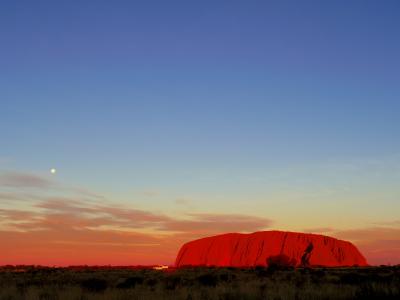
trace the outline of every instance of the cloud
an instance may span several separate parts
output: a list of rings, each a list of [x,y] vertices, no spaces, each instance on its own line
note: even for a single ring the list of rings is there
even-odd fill
[[[81,219],[91,223],[91,226],[114,226],[126,228],[145,228],[158,227],[164,222],[168,222],[170,218],[162,214],[157,214],[142,210],[123,207],[119,207],[95,203],[67,198],[53,197],[54,198],[49,198],[35,205],[38,208],[44,209],[43,215],[48,218],[54,215],[58,217],[65,215],[69,215],[73,214]]]
[[[6,187],[21,188],[49,188],[54,186],[53,182],[45,178],[38,175],[18,172],[5,172],[0,175],[0,186]]]
[[[243,231],[247,232],[260,230],[269,227],[273,223],[270,219],[252,216],[233,214],[217,214],[197,213],[195,214],[187,214],[191,219],[181,220],[171,220],[165,223],[163,230],[184,232],[207,233],[219,233]]]
[[[76,194],[91,198],[93,198],[99,200],[105,200],[105,198],[104,196],[97,193],[95,193],[85,188],[81,187],[69,187],[71,188],[67,188],[67,190],[70,190],[76,193]]]
[[[179,205],[189,205],[191,202],[192,201],[186,198],[176,198],[174,202]]]
[[[88,207],[87,204],[85,205],[85,201],[81,200],[77,200],[76,198],[60,197],[49,197],[35,205],[35,207],[42,208],[46,210],[55,212],[72,213],[96,212],[97,210],[93,208]]]
[[[148,263],[172,263],[180,245],[189,240],[215,234],[230,232],[250,232],[262,230],[270,227],[273,221],[269,218],[239,214],[192,213],[183,213],[177,218],[162,213],[107,203],[103,196],[81,188],[67,187],[40,176],[32,174],[15,172],[2,172],[0,176],[0,198],[0,251],[0,264],[9,263],[32,263],[60,264],[95,263],[131,264]],[[340,230],[329,227],[320,227],[304,229],[308,232],[323,233],[353,242],[367,258],[370,264],[400,263],[400,220],[379,222],[374,226],[349,230]],[[20,205],[14,205],[10,208],[10,202],[26,200],[22,209]],[[175,200],[176,204],[187,205],[186,199]],[[50,188],[52,193],[61,194],[64,196],[47,196]],[[35,188],[25,192],[24,188]]]
[[[232,231],[254,231],[263,229],[269,227],[272,223],[271,219],[237,214],[221,214],[193,213],[184,215],[180,218],[172,218],[164,214],[154,213],[148,211],[123,207],[93,204],[72,199],[56,197],[58,198],[49,198],[39,203],[34,207],[44,209],[43,216],[43,220],[55,215],[59,218],[64,215],[72,215],[86,221],[79,224],[87,223],[93,226],[114,226],[122,228],[144,228],[170,232],[195,232],[202,233],[206,232],[210,233]]]
[[[370,228],[355,229],[343,230],[335,232],[335,236],[345,239],[350,239],[354,241],[362,242],[380,239],[393,239],[395,238],[400,240],[400,228],[384,227],[368,227]]]
[[[152,234],[144,232],[139,232],[130,227],[125,231],[120,228],[129,226],[127,220],[121,220],[103,212],[104,209],[83,207],[80,212],[76,202],[67,203],[65,199],[59,199],[52,204],[47,200],[36,206],[34,210],[0,209],[0,219],[7,224],[1,224],[0,237],[0,264],[33,264],[56,265],[87,264],[108,264],[121,265],[134,264],[169,263],[173,261],[174,252],[180,243],[169,241],[174,239],[173,235],[167,234]]]
[[[22,263],[24,259],[31,259],[28,263],[42,263],[48,257],[47,264],[108,263],[117,264],[172,263],[180,245],[190,240],[210,235],[229,232],[251,232],[266,229],[274,223],[268,218],[237,214],[193,213],[183,214],[179,217],[173,217],[160,213],[114,205],[107,205],[75,198],[61,197],[46,197],[29,207],[22,209],[0,208],[0,251],[2,255],[0,263]],[[328,227],[310,228],[304,231],[319,233],[328,233],[332,236],[353,242],[366,257],[370,264],[400,264],[400,228],[393,226],[376,226],[347,230],[340,230]],[[396,221],[387,223],[395,225]],[[93,251],[92,257],[89,251]]]
[[[15,193],[1,192],[0,193],[0,201],[4,202],[8,202],[17,201],[25,200],[25,196],[24,198],[23,195]]]
[[[24,224],[31,219],[29,225],[33,231],[39,228],[49,228],[53,227],[57,224],[67,226],[91,228],[105,226],[111,226],[116,228],[147,229],[154,229],[164,233],[169,232],[211,233],[233,231],[254,231],[266,228],[270,226],[272,222],[270,219],[252,216],[236,214],[219,214],[197,213],[187,214],[180,218],[173,218],[163,214],[158,214],[143,210],[122,207],[94,204],[79,200],[62,197],[52,197],[35,204],[33,208],[38,209],[33,211],[11,210],[4,209],[0,210],[3,216],[3,221],[9,221],[17,227],[22,228],[15,222],[24,221]],[[16,217],[23,214],[24,220]]]
[[[210,235],[229,232],[252,232],[269,228],[273,222],[269,218],[239,214],[192,213],[182,213],[178,218],[161,213],[113,204],[108,204],[103,197],[85,190],[68,189],[39,176],[9,172],[0,174],[0,186],[7,188],[0,192],[0,198],[3,202],[3,207],[0,206],[0,263],[22,263],[24,259],[31,259],[28,263],[39,263],[48,258],[47,263],[77,263],[82,262],[111,263],[172,263],[180,245],[190,240]],[[307,232],[323,233],[353,242],[366,257],[370,264],[400,263],[400,235],[399,220],[376,223],[378,226],[348,230],[340,230],[329,227],[319,227],[306,229]],[[30,200],[23,203],[23,209],[18,209],[19,205],[13,205],[11,210],[9,204],[17,200]],[[46,196],[49,188],[58,192],[62,192],[64,196]],[[21,192],[22,187],[34,187],[39,190]],[[65,260],[65,256],[72,259]],[[47,193],[41,193],[43,189]]]
[[[81,230],[65,227],[67,228],[56,230],[47,230],[23,232],[0,231],[0,240],[8,243],[0,243],[0,250],[2,254],[0,258],[0,264],[31,264],[54,265],[77,265],[82,264],[96,265],[101,264],[124,265],[147,264],[163,264],[172,262],[170,255],[175,251],[172,246],[164,242],[164,238],[136,232],[122,232],[107,230],[93,230],[87,229]]]
[[[253,231],[266,228],[272,223],[269,219],[237,214],[221,214],[193,213],[174,218],[161,213],[155,213],[143,210],[114,205],[107,205],[75,198],[61,197],[46,197],[33,204],[30,208],[18,209],[0,208],[0,251],[2,255],[0,259],[0,264],[11,263],[35,263],[63,265],[84,263],[89,264],[127,264],[172,263],[181,245],[189,240],[209,235],[231,231]]]
[[[387,264],[389,263],[394,264],[400,264],[400,228],[392,227],[370,227],[368,228],[346,230],[335,231],[332,235],[338,238],[352,241],[366,257],[369,263],[374,265]]]
[[[335,231],[335,229],[330,227],[316,227],[314,228],[308,228],[303,230],[304,232],[315,233],[326,233]]]
[[[12,209],[0,209],[0,216],[1,216],[3,220],[8,220],[6,219],[13,221],[22,221],[33,218],[33,217],[35,214],[29,211],[18,210]]]
[[[150,224],[155,225],[163,223],[170,221],[169,217],[162,214],[158,214],[142,210],[117,207],[105,206],[100,206],[96,208],[100,211],[99,212],[107,214],[117,219],[124,220],[132,224],[136,224],[145,226]]]
[[[0,172],[0,254],[0,264],[12,263],[45,264],[119,264],[172,263],[181,244],[196,238],[229,231],[253,231],[266,228],[272,223],[269,219],[238,214],[183,213],[178,217],[173,217],[163,213],[134,208],[110,203],[102,196],[82,188],[66,186],[36,174],[16,172]],[[150,192],[145,196],[157,196],[156,192]],[[13,203],[18,200],[23,202]]]
[[[377,222],[373,223],[374,225],[383,226],[400,226],[400,219],[396,220],[388,221]]]
[[[144,196],[151,197],[158,196],[160,193],[158,191],[152,190],[145,190],[147,191],[143,191],[142,193]]]

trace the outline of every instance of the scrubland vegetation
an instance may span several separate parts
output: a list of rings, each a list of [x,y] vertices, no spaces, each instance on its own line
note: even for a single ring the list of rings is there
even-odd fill
[[[159,271],[149,269],[106,267],[47,268],[39,267],[1,267],[0,272],[0,300],[24,299],[45,300],[58,300],[71,299],[84,300],[99,299],[108,300],[139,299],[164,300],[173,299],[191,300],[200,299],[227,300],[270,299],[400,299],[400,266],[386,267],[340,268],[329,269],[325,268],[282,268],[276,266],[268,268],[260,267],[249,269],[221,268],[187,268],[175,270]]]

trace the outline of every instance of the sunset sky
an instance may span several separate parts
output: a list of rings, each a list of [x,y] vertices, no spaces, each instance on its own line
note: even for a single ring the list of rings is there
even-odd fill
[[[181,244],[195,238],[226,232],[249,232],[274,229],[318,233],[352,241],[372,264],[400,264],[400,1],[206,1],[0,1],[0,264],[87,265],[172,264]]]

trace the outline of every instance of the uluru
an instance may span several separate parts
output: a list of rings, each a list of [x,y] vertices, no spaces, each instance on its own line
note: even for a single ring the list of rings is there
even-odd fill
[[[328,267],[359,266],[368,266],[367,261],[357,248],[350,242],[322,235],[306,233],[289,232],[281,231],[262,231],[248,234],[236,233],[230,233],[198,239],[187,243],[182,246],[177,256],[175,263],[176,267],[191,266],[243,267],[267,266],[277,262],[288,266],[299,267],[311,267],[315,266]]]

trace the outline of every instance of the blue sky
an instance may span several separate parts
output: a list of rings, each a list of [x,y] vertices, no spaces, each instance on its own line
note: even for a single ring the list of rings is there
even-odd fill
[[[182,210],[242,213],[266,216],[276,221],[276,227],[300,230],[304,227],[337,226],[344,228],[397,219],[399,214],[400,144],[399,134],[400,88],[400,26],[399,1],[83,1],[3,1],[0,5],[0,170],[31,173],[47,176],[50,168],[58,168],[57,179],[65,184],[81,186],[105,195],[107,200],[180,215]],[[192,206],[176,207],[175,199],[185,199]],[[365,209],[364,217],[359,215],[359,206]],[[340,207],[345,207],[348,213],[340,215]],[[299,210],[304,217],[296,219]]]

